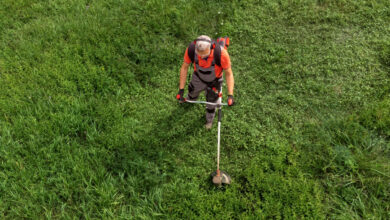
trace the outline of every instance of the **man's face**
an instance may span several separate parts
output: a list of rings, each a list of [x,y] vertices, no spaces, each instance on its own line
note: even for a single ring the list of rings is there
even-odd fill
[[[198,55],[203,59],[209,56],[210,52],[210,49],[207,49],[203,51],[198,51],[196,50],[197,55]]]

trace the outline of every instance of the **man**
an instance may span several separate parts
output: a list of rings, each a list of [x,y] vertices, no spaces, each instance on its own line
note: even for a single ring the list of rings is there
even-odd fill
[[[210,38],[205,35],[200,35],[195,41],[195,54],[191,53],[192,49],[190,49],[191,45],[186,49],[184,56],[184,61],[181,67],[180,74],[179,92],[176,97],[179,101],[181,103],[185,102],[184,93],[184,89],[186,82],[187,74],[189,66],[193,63],[194,68],[194,72],[192,75],[192,79],[188,87],[188,94],[186,98],[188,100],[196,100],[201,92],[205,90],[207,102],[211,102],[216,103],[222,88],[223,79],[222,74],[224,70],[227,83],[228,97],[228,105],[230,106],[234,105],[233,91],[234,87],[234,79],[231,67],[230,58],[228,52],[218,44],[214,44]],[[215,115],[216,105],[206,105],[206,129],[211,129]],[[220,60],[213,59],[215,54],[220,54]]]

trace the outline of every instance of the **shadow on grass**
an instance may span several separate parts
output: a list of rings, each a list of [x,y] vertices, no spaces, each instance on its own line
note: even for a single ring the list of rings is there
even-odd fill
[[[125,179],[132,178],[135,182],[137,191],[141,193],[147,192],[156,187],[169,182],[174,177],[178,166],[176,163],[177,157],[181,155],[183,149],[179,149],[175,147],[182,143],[186,143],[190,136],[204,128],[204,114],[200,114],[198,118],[187,117],[190,112],[195,110],[193,105],[183,104],[183,106],[178,106],[168,115],[157,121],[153,127],[138,140],[124,146],[115,146],[110,149],[110,160],[106,161],[105,166],[107,170],[114,176],[120,176]]]

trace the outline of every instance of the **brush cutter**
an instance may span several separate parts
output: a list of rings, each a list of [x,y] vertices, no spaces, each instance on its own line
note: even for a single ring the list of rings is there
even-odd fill
[[[215,105],[218,109],[218,127],[217,156],[217,170],[211,174],[213,184],[217,186],[221,186],[223,184],[231,184],[231,178],[226,172],[222,171],[219,169],[220,155],[220,138],[221,118],[222,117],[221,110],[222,106],[227,105],[229,104],[225,103],[222,103],[222,97],[219,97],[217,102],[215,103],[208,102],[202,101],[195,101],[185,100],[185,102],[196,104],[204,104]]]

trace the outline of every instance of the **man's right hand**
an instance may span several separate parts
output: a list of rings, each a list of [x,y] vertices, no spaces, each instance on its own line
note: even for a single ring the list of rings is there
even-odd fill
[[[184,95],[184,89],[180,89],[177,95],[176,94],[176,99],[180,101],[178,102],[181,103],[185,102],[185,98],[183,97]]]

